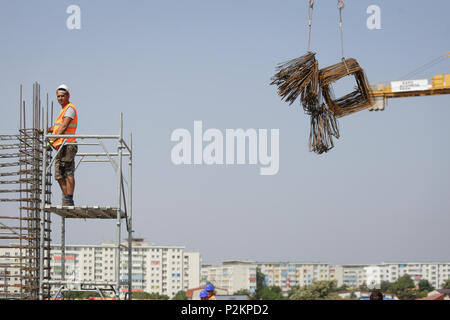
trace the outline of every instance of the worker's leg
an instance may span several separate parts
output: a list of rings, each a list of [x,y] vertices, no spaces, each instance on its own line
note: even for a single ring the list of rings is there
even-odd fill
[[[55,159],[55,178],[58,182],[62,191],[63,195],[65,196],[67,195],[66,180],[64,176],[65,170],[64,166],[64,162],[62,162],[60,157],[59,154],[58,154]]]
[[[67,182],[66,184],[67,179],[63,177],[57,180],[59,184],[61,189],[64,196],[67,196],[68,192],[67,187]]]
[[[70,205],[74,205],[73,198],[75,183],[74,175],[75,169],[75,163],[74,159],[77,152],[77,145],[69,145],[67,147],[65,155],[63,159],[65,161],[64,164],[65,188],[66,194],[65,192],[65,197],[69,204]]]
[[[65,195],[72,195],[73,197],[75,185],[75,181],[74,176],[67,176],[65,180],[66,184],[66,191]]]

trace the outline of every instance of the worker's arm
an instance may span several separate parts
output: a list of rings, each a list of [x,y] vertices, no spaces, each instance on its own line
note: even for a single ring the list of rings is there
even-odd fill
[[[68,117],[63,117],[63,124],[60,126],[59,126],[56,134],[61,135],[59,134],[64,134],[69,125],[72,120],[72,118]]]
[[[64,134],[69,125],[72,120],[72,118],[68,117],[63,117],[63,121],[62,125],[58,126],[58,131],[57,129],[56,135],[59,135]],[[49,142],[53,143],[58,138],[54,138]]]

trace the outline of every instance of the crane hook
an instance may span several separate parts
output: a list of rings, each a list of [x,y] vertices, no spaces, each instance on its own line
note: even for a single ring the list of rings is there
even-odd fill
[[[314,4],[314,0],[309,0],[309,7],[312,8]]]

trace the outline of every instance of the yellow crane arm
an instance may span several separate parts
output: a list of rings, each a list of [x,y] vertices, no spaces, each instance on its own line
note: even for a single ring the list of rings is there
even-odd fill
[[[441,75],[436,75],[431,79],[410,80],[396,81],[391,82],[391,85],[386,85],[380,84],[371,86],[371,94],[375,102],[373,106],[369,108],[369,111],[383,110],[386,103],[386,99],[391,98],[426,96],[445,94],[450,94],[450,74],[439,74]]]

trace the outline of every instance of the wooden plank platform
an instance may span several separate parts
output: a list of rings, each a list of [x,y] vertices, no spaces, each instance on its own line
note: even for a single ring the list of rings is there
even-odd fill
[[[65,218],[93,219],[116,219],[118,207],[102,206],[76,206],[46,205],[44,209],[48,212],[51,212]],[[125,218],[124,212],[121,212],[121,218]]]

